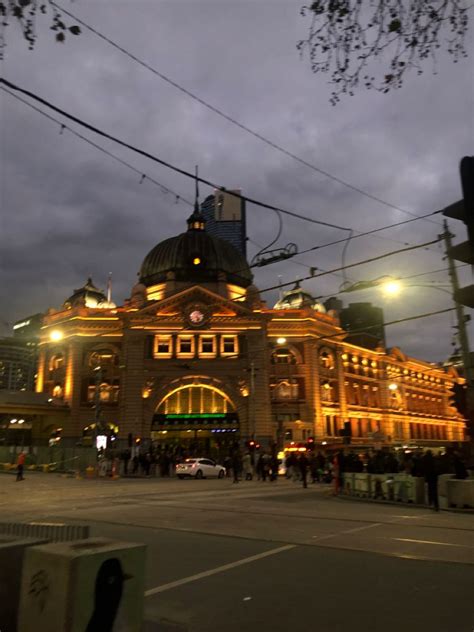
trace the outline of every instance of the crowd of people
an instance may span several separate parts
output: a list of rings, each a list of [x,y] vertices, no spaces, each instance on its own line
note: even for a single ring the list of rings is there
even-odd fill
[[[439,474],[451,474],[460,479],[468,478],[468,471],[460,455],[454,450],[436,454],[430,451],[391,450],[387,449],[363,453],[341,450],[325,454],[320,451],[287,451],[283,459],[279,458],[276,446],[267,451],[263,449],[242,451],[237,442],[224,452],[214,456],[214,460],[225,467],[227,477],[231,477],[234,483],[253,480],[275,482],[281,473],[288,479],[302,484],[305,489],[309,483],[333,483],[336,495],[343,488],[344,473],[359,472],[374,474],[388,474],[405,473],[413,476],[424,477],[427,484],[429,501],[434,509],[438,510],[437,482]],[[119,455],[122,463],[121,474],[125,476],[159,476],[164,478],[174,476],[176,465],[191,456],[197,456],[194,452],[182,446],[158,447],[152,445],[147,449],[126,449]],[[199,454],[200,457],[210,457],[205,454]]]

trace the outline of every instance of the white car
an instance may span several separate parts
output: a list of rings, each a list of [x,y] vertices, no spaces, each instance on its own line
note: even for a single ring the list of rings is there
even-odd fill
[[[188,476],[197,479],[212,477],[223,478],[226,471],[224,467],[217,464],[210,459],[204,458],[188,458],[182,463],[178,463],[176,466],[176,473],[178,478],[182,479]]]

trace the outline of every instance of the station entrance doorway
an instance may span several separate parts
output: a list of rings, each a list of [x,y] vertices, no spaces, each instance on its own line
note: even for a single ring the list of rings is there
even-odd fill
[[[211,384],[193,383],[179,386],[168,393],[158,405],[152,421],[151,436],[153,442],[158,451],[167,450],[176,453],[183,453],[189,456],[208,456],[214,458],[225,456],[239,439],[239,417],[234,405],[226,393]]]

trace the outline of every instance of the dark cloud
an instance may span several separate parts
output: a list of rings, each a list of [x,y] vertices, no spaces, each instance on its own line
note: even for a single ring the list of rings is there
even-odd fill
[[[436,73],[409,78],[403,90],[387,95],[363,91],[333,107],[329,105],[330,88],[324,76],[312,76],[307,61],[301,61],[295,47],[307,28],[294,2],[175,1],[150,3],[129,0],[118,4],[87,2],[68,4],[72,11],[166,75],[305,160],[401,208],[419,214],[441,208],[461,197],[457,166],[461,156],[472,152],[472,95],[468,89],[472,57],[455,66],[440,55]],[[140,183],[143,172],[188,199],[193,199],[193,183],[157,164],[73,126],[78,131],[136,167],[138,175],[102,153],[2,92],[2,140],[0,320],[11,322],[27,314],[59,304],[90,275],[103,288],[109,271],[114,275],[114,298],[119,302],[128,296],[143,258],[156,243],[183,230],[190,208],[146,179]],[[270,147],[215,115],[87,31],[63,45],[55,44],[44,18],[33,53],[10,27],[3,75],[98,127],[191,172],[198,163],[203,177],[229,187],[241,187],[249,196],[360,232],[406,219],[409,215],[364,197]],[[393,326],[387,332],[389,342],[428,360],[442,359],[451,352],[452,322],[449,315]],[[347,249],[346,264],[437,237],[442,225],[421,221],[375,236],[352,240]],[[263,288],[308,275],[308,265],[327,270],[341,266],[342,244],[303,255],[296,259],[257,270],[256,283]],[[347,270],[350,280],[373,278],[386,274],[407,275],[444,267],[441,250],[437,246]],[[352,301],[371,300],[381,303],[388,321],[450,306],[449,295],[419,287],[390,302],[370,291],[345,296]],[[296,242],[301,250],[342,238],[344,232],[284,217],[284,229],[279,243]],[[277,230],[275,213],[248,205],[249,237],[260,245],[270,242]],[[320,296],[338,292],[343,277],[329,274],[306,282],[307,287]],[[438,273],[421,279],[446,281],[446,274]],[[266,294],[269,304],[276,300],[277,291]],[[258,250],[249,243],[250,257]],[[201,186],[202,198],[211,191]],[[456,226],[460,239],[464,228]]]

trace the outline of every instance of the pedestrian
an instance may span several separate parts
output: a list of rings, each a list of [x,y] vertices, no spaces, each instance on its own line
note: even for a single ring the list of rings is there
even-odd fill
[[[132,460],[133,465],[132,474],[135,475],[138,473],[139,465],[139,458],[137,454],[135,454]]]
[[[458,453],[454,453],[453,462],[454,469],[455,473],[455,478],[463,480],[467,478],[468,476],[467,470],[465,465],[461,459]]]
[[[262,458],[262,478],[263,482],[266,482],[267,478],[268,476],[269,478],[270,470],[270,461],[271,457],[263,451]]]
[[[263,479],[263,453],[264,452],[260,453],[257,460],[256,467],[257,481],[258,479],[259,481]]]
[[[312,481],[313,484],[319,481],[319,474],[318,461],[315,454],[313,453],[312,453],[309,460],[309,465]]]
[[[438,486],[438,470],[436,461],[431,450],[428,450],[422,459],[422,469],[428,489],[428,501],[430,506],[432,506],[435,511],[439,511]]]
[[[233,483],[239,483],[239,477],[242,467],[242,461],[240,452],[237,447],[232,454],[232,461],[233,479]]]
[[[249,452],[246,452],[243,457],[242,462],[243,468],[243,472],[245,476],[245,480],[249,481],[253,480],[253,468],[252,463],[251,456]]]
[[[23,451],[21,451],[18,456],[17,463],[17,473],[16,482],[25,480],[23,474],[26,455]]]
[[[309,461],[304,452],[302,453],[301,453],[298,460],[298,464],[301,475],[301,477],[303,484],[303,488],[307,488],[307,477]]]
[[[270,470],[270,480],[271,482],[276,481],[278,477],[279,465],[279,461],[276,453],[274,452],[271,457],[270,460],[269,464]]]

